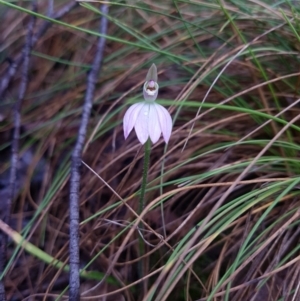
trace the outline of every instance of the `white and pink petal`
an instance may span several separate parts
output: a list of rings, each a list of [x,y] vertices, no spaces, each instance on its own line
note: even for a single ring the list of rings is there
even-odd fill
[[[123,119],[123,122],[124,136],[126,140],[128,136],[132,130],[135,125],[139,113],[143,106],[143,103],[136,103],[129,107],[129,108],[126,112]]]
[[[166,109],[162,106],[156,103],[154,104],[157,112],[158,117],[160,126],[165,142],[168,143],[169,140],[171,135],[172,129],[172,119],[167,109]]]
[[[135,130],[139,141],[143,144],[147,141],[149,137],[148,126],[149,117],[150,109],[150,104],[144,102],[142,107],[141,110],[140,110],[135,123]]]
[[[154,104],[150,104],[149,114],[148,129],[149,135],[152,142],[154,144],[158,141],[161,135],[161,129],[158,117],[157,111]]]

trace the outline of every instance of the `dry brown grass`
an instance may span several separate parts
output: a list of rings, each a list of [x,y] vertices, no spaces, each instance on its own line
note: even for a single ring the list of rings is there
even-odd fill
[[[99,285],[99,280],[82,278],[82,300],[149,300],[146,295],[155,292],[155,300],[206,300],[237,257],[251,231],[257,226],[251,239],[248,254],[218,289],[213,300],[247,301],[274,300],[298,300],[299,266],[298,236],[299,202],[298,183],[283,196],[258,226],[259,219],[298,174],[299,119],[272,142],[285,125],[299,115],[299,105],[293,103],[298,99],[299,85],[298,52],[294,34],[286,24],[252,44],[256,59],[260,62],[262,69],[257,65],[250,51],[232,62],[209,94],[207,102],[211,104],[229,104],[233,109],[204,106],[197,117],[197,108],[191,105],[201,103],[213,81],[227,62],[246,45],[238,34],[240,30],[249,41],[285,21],[279,10],[271,7],[257,20],[257,9],[269,4],[253,1],[253,16],[232,2],[224,3],[224,10],[237,17],[234,23],[238,30],[228,21],[219,5],[211,3],[196,4],[177,2],[183,19],[200,27],[190,27],[193,39],[173,4],[145,1],[144,6],[154,11],[131,9],[125,6],[111,5],[109,31],[102,71],[98,78],[85,148],[82,160],[106,181],[118,195],[83,165],[81,169],[80,214],[80,242],[81,268],[93,260],[88,267],[89,271],[110,272],[108,280]],[[18,190],[11,208],[11,228],[25,236],[23,230],[37,213],[26,237],[32,244],[64,264],[68,264],[69,226],[69,186],[68,169],[60,170],[61,166],[67,166],[77,133],[86,86],[86,76],[95,53],[96,36],[54,23],[35,43],[30,63],[29,83],[22,107],[21,146],[17,185]],[[137,212],[139,190],[141,182],[143,151],[134,134],[124,141],[121,121],[127,107],[124,103],[139,93],[149,64],[155,61],[158,66],[161,99],[175,100],[169,111],[175,116],[179,104],[190,101],[190,105],[183,107],[175,123],[170,143],[165,152],[162,140],[152,148],[148,190],[146,195],[147,205],[143,218],[146,224],[143,236],[146,243],[144,280],[140,280],[138,269],[139,256],[138,243],[139,232],[133,224],[120,236],[116,237],[129,223],[139,224],[130,208]],[[9,241],[8,258],[14,256],[5,277],[8,300],[54,300],[68,285],[68,273],[51,265],[22,249],[15,255],[16,245]],[[12,60],[21,55],[29,15],[2,5],[0,78],[4,78]],[[9,169],[9,149],[13,124],[12,106],[18,94],[20,75],[18,70],[0,101],[1,181],[1,197],[6,198],[5,186]],[[98,28],[99,15],[78,5],[60,19],[72,25],[91,30]],[[219,215],[227,206],[245,195],[238,214],[224,226],[234,207],[223,216]],[[274,116],[292,104],[290,108],[280,116],[282,122],[271,121],[264,127],[258,127],[269,119],[255,114],[259,112]],[[191,230],[192,234],[181,249],[182,255],[165,265],[175,253],[175,249]],[[143,45],[148,41],[154,50],[150,51],[115,41],[111,37]],[[139,41],[132,33],[121,29],[118,22],[122,22],[130,29],[143,36]],[[38,12],[46,15],[47,1],[39,3]],[[172,275],[174,285],[169,291],[162,290]],[[177,275],[175,266],[181,262],[185,273]],[[182,147],[194,122],[194,129],[183,151]],[[35,34],[45,21],[38,18],[35,27]],[[249,143],[237,143],[252,132]],[[166,184],[160,192],[162,164],[164,168],[162,181]],[[292,18],[292,10],[284,7],[287,17]],[[55,3],[55,12],[67,2]],[[164,221],[159,205],[164,200]],[[226,300],[226,285],[230,280],[231,286]],[[247,199],[246,194],[257,191],[257,195]],[[281,262],[293,249],[293,254],[285,261]],[[254,166],[243,174],[252,161]],[[194,227],[205,220],[203,227]],[[158,53],[154,49],[170,53]],[[267,79],[261,74],[264,69]],[[273,184],[282,184],[274,189]],[[145,290],[141,291],[141,281]]]

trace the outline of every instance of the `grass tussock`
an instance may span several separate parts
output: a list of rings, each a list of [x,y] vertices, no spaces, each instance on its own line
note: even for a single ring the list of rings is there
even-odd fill
[[[300,300],[299,250],[300,184],[299,136],[300,129],[299,8],[295,1],[116,1],[110,3],[107,17],[109,22],[102,68],[97,80],[82,158],[80,189],[80,244],[81,300],[153,300],[218,301]],[[30,1],[17,2],[0,0],[1,25],[0,80],[3,88],[0,101],[0,198],[2,207],[8,195],[10,156],[14,126],[14,105],[17,101],[21,82],[22,53],[30,20],[35,15],[27,88],[20,112],[21,120],[19,158],[9,226],[1,218],[0,229],[8,235],[7,262],[2,275],[8,300],[67,300],[69,279],[69,180],[71,155],[78,133],[87,78],[95,54],[101,16],[98,2],[38,1],[37,13],[33,13]],[[122,119],[129,105],[142,99],[142,87],[148,69],[153,62],[158,66],[159,103],[167,107],[173,118],[174,125],[170,142],[166,146],[161,138],[152,148],[145,199],[146,205],[141,215],[144,222],[142,229],[137,215],[143,165],[143,150],[134,132],[124,141]],[[144,241],[144,253],[140,254],[139,237]],[[139,268],[142,261],[142,276]]]

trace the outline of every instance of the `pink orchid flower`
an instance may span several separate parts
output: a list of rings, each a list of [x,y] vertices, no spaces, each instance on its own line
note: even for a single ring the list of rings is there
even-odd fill
[[[161,105],[156,103],[155,101],[157,97],[159,87],[157,83],[157,70],[155,64],[152,64],[151,68],[149,69],[143,89],[144,101],[133,105],[126,111],[123,121],[124,135],[126,140],[134,126],[134,128],[139,141],[143,144],[150,138],[153,144],[157,142],[162,134],[165,142],[168,143],[172,130],[172,120],[168,111]]]

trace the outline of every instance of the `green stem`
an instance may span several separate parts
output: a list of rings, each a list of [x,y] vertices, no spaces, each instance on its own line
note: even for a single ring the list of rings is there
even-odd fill
[[[145,193],[147,184],[147,180],[149,167],[150,155],[151,149],[150,140],[148,139],[145,144],[144,147],[144,159],[143,172],[142,179],[140,196],[139,205],[139,209],[138,214],[141,214],[145,206]]]
[[[143,171],[140,195],[138,212],[139,216],[142,212],[145,206],[145,194],[147,185],[147,181],[149,166],[151,147],[151,143],[149,139],[148,139],[144,147],[144,158]],[[142,238],[143,232],[143,224],[144,223],[140,222],[139,226],[141,234],[139,238],[139,256],[143,256],[145,252],[145,246],[143,236]],[[139,276],[142,278],[144,275],[143,260],[139,260]]]

